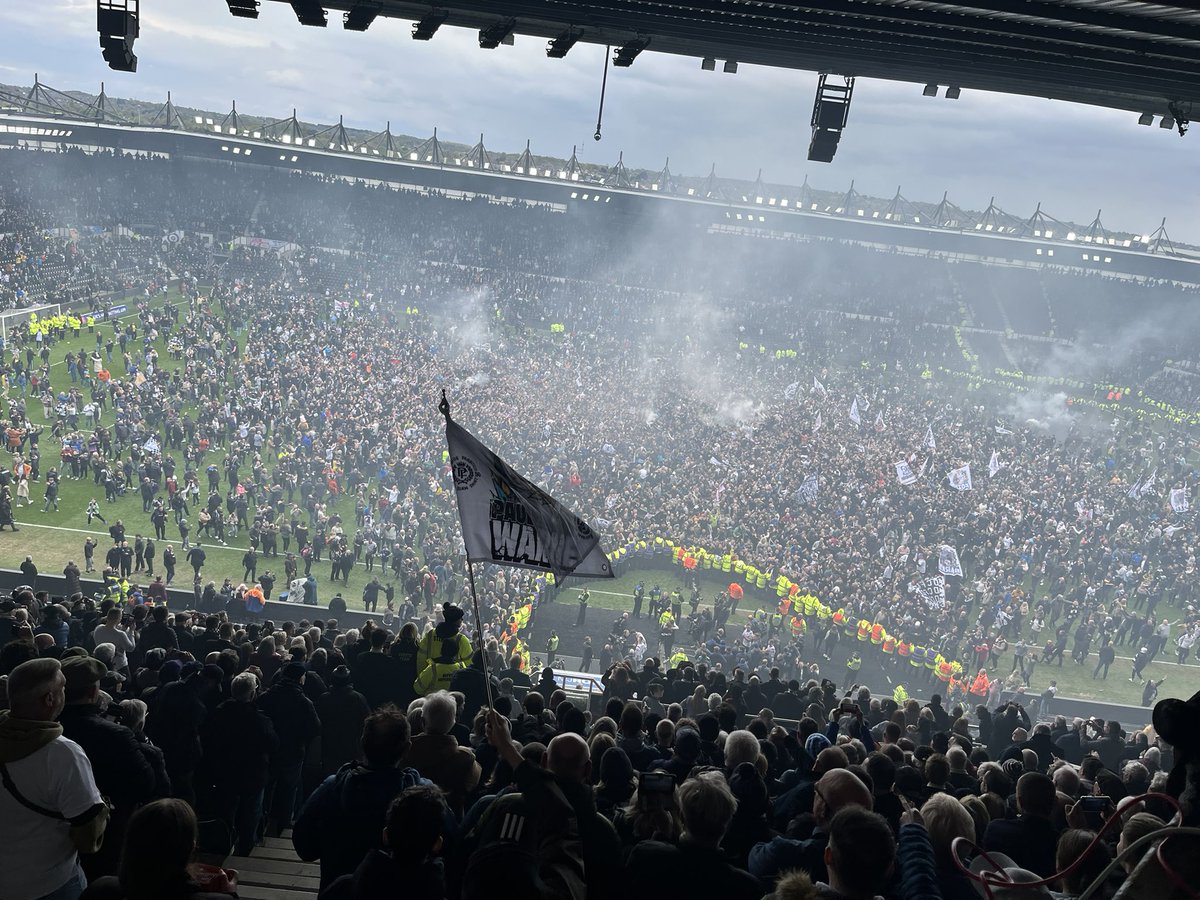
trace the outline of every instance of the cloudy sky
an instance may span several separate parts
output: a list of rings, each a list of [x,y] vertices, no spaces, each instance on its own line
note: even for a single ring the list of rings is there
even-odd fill
[[[517,37],[515,46],[480,51],[474,31],[445,28],[429,43],[411,41],[409,21],[378,19],[366,34],[345,32],[335,12],[327,29],[301,28],[288,5],[264,1],[259,20],[233,19],[222,0],[148,0],[143,6],[137,75],[107,70],[98,51],[93,0],[2,0],[0,82],[28,85],[35,71],[54,88],[95,90],[105,80],[109,95],[159,100],[169,88],[179,104],[224,111],[235,97],[242,112],[282,117],[295,106],[304,120],[329,122],[344,114],[347,124],[379,131],[389,119],[394,132],[424,135],[438,125],[440,136],[470,144],[484,131],[489,149],[519,151],[529,138],[534,152],[564,156],[577,144],[582,160],[611,165],[622,150],[628,165],[659,169],[668,155],[675,173],[705,174],[714,162],[719,175],[752,179],[760,167],[767,181],[843,191],[853,179],[859,192],[890,197],[899,185],[909,199],[937,201],[944,190],[962,208],[983,209],[993,195],[999,206],[1025,218],[1037,204],[1058,218],[1088,223],[1100,208],[1107,228],[1151,232],[1165,215],[1172,238],[1200,244],[1200,132],[1182,139],[1174,132],[1136,126],[1135,115],[1050,101],[965,91],[959,101],[921,97],[921,86],[859,80],[847,129],[832,165],[805,161],[815,73],[742,66],[736,75],[701,71],[697,60],[646,52],[628,69],[610,70],[603,142],[592,141],[603,61],[603,48],[579,44],[564,61],[545,57],[545,40]]]

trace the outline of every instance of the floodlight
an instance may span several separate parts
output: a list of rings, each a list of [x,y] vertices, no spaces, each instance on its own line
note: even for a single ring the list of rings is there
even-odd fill
[[[725,74],[736,74],[738,69],[738,65],[736,61],[728,60],[724,63],[723,70]]]
[[[260,5],[259,0],[226,0],[229,11],[232,16],[256,19],[259,15],[258,8]]]
[[[516,22],[512,17],[489,25],[479,30],[479,46],[483,49],[495,49],[502,43],[511,43],[511,38]]]
[[[701,68],[704,71],[715,71],[716,59],[711,57],[706,57],[702,59]]]
[[[97,28],[103,57],[110,68],[119,71],[136,72],[137,58],[132,49],[135,41],[139,34],[139,0],[97,0]]]
[[[374,3],[360,2],[344,14],[343,21],[344,29],[354,31],[365,32],[381,11],[381,7]]]
[[[1160,128],[1169,130],[1175,127],[1175,120],[1170,116],[1163,116],[1159,124]]]
[[[923,96],[928,97],[937,97],[939,86],[933,83],[925,85],[923,92]]]
[[[631,41],[618,49],[613,57],[612,64],[616,67],[630,67],[637,56],[649,46],[650,42],[650,38],[640,38]]]
[[[448,17],[448,12],[434,10],[418,21],[413,23],[412,34],[413,39],[427,41],[431,39]]]
[[[291,0],[291,5],[301,25],[316,27],[327,27],[327,22],[326,12],[318,0]]]
[[[1153,124],[1154,118],[1153,114],[1149,113],[1143,113],[1138,119],[1138,124],[1142,126],[1150,126]]]
[[[546,53],[548,57],[560,59],[564,58],[582,36],[582,32],[572,29],[568,29],[559,36],[549,42]]]
[[[945,98],[954,100],[959,99],[962,90],[956,86],[951,86],[946,88]]]

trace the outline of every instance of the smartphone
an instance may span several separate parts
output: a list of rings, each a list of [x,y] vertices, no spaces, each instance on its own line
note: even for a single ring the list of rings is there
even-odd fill
[[[675,789],[675,783],[674,776],[665,772],[645,772],[639,776],[639,790],[654,793],[672,793]]]
[[[1109,802],[1107,797],[1088,796],[1080,799],[1078,803],[1090,827],[1097,831],[1104,821],[1104,814]]]

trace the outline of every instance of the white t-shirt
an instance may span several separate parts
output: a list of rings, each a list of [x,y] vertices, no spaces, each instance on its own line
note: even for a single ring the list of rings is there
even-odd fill
[[[0,878],[4,900],[35,900],[59,888],[71,878],[77,865],[77,853],[69,835],[70,824],[31,811],[17,801],[7,789],[0,784]],[[61,736],[28,757],[7,764],[11,779],[21,794],[32,803],[70,818],[78,817],[103,801],[94,781],[90,763],[81,746]]]

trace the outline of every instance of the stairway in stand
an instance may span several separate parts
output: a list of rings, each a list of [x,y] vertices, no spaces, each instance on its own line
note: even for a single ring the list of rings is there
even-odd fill
[[[224,868],[238,870],[238,896],[244,900],[315,900],[319,889],[319,864],[301,861],[292,846],[290,830],[285,830],[280,838],[268,838],[247,857],[231,856],[222,863]]]

